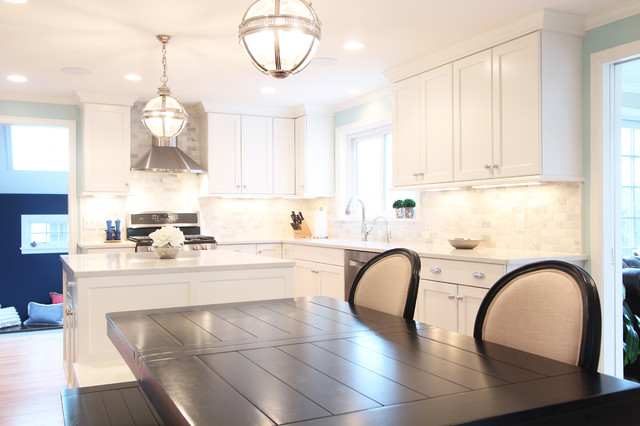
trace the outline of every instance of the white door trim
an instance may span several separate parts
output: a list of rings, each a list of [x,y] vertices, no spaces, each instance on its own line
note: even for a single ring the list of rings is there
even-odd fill
[[[621,254],[618,238],[620,234],[620,219],[615,215],[616,192],[610,189],[615,188],[617,168],[613,166],[616,159],[615,133],[615,109],[613,105],[613,63],[640,55],[640,40],[590,54],[590,129],[591,173],[590,177],[591,189],[590,193],[591,231],[591,273],[597,285],[602,307],[603,324],[602,329],[602,346],[600,364],[600,371],[623,378],[622,313],[622,281],[616,278],[622,275],[620,262]]]

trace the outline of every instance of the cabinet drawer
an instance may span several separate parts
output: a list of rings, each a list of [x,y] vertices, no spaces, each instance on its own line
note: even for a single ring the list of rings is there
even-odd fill
[[[294,245],[294,259],[299,260],[304,260],[340,266],[344,266],[344,251],[341,249],[304,246],[305,245]]]
[[[429,280],[459,284],[463,284],[478,287],[489,288],[501,277],[505,274],[505,267],[501,265],[474,262],[458,261],[430,258],[421,258],[421,278]]]

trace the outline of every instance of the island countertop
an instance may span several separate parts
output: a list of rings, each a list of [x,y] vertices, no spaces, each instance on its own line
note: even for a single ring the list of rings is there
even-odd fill
[[[71,270],[76,278],[106,276],[162,274],[171,273],[221,271],[259,269],[286,268],[295,266],[295,261],[251,255],[224,250],[212,250],[210,251],[181,251],[176,259],[160,259],[153,253],[110,253],[61,255],[63,266]]]

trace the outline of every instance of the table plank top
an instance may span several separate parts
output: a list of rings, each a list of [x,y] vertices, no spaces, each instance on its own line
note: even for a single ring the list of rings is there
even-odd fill
[[[372,310],[324,297],[313,297],[115,313],[107,315],[109,335],[165,422],[172,424],[347,424],[394,423],[447,424],[477,421],[508,422],[522,420],[523,413],[533,418],[576,420],[576,416],[596,416],[605,413],[623,414],[626,407],[634,410],[640,400],[640,385],[601,374],[591,373],[574,366]]]

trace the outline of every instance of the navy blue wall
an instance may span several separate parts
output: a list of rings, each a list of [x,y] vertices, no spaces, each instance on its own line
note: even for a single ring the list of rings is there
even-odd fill
[[[68,195],[36,194],[0,194],[0,265],[2,269],[0,276],[0,303],[3,307],[14,306],[23,321],[27,318],[27,306],[30,301],[42,303],[51,303],[50,291],[62,292],[62,266],[60,258],[61,253],[49,254],[31,254],[23,255],[20,250],[21,240],[21,214],[68,214]]]

